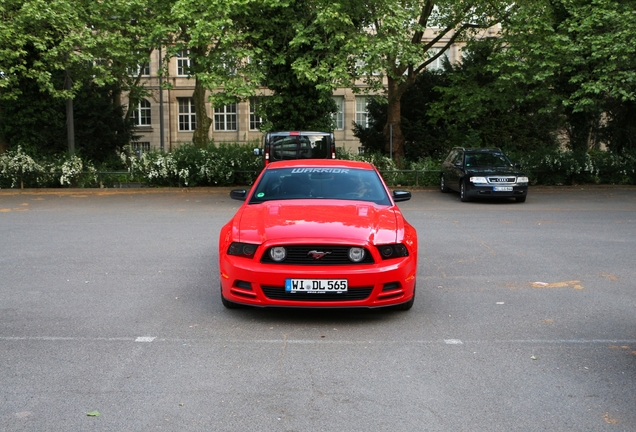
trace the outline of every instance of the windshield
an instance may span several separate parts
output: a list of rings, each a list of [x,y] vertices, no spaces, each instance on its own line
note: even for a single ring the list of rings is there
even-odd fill
[[[465,157],[465,167],[508,167],[512,166],[512,164],[505,154],[498,152],[486,153],[488,152],[480,152],[476,153],[467,153]]]
[[[250,204],[260,203],[271,200],[310,199],[335,199],[368,201],[383,205],[391,205],[391,202],[376,171],[369,170],[342,168],[286,168],[266,170],[259,183],[255,185]]]

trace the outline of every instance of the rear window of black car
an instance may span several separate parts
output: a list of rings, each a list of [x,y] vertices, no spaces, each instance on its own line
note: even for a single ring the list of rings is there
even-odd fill
[[[391,202],[376,171],[345,168],[290,168],[268,169],[255,187],[249,203],[255,204],[271,200],[310,199],[334,199],[367,201],[382,205],[390,205]]]

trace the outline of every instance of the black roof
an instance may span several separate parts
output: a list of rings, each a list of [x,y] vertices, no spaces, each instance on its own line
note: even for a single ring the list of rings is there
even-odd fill
[[[503,151],[499,148],[472,148],[458,147],[454,147],[453,150],[457,149],[460,150],[467,152],[481,152],[485,153],[490,152],[499,152],[503,153]]]
[[[332,134],[329,132],[307,131],[279,131],[277,132],[268,132],[267,135],[274,136],[280,136],[301,135],[323,135],[327,136]]]

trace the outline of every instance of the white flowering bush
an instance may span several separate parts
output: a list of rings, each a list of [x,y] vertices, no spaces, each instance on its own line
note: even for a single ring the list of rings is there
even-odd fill
[[[60,185],[77,186],[85,186],[87,182],[88,184],[95,183],[97,180],[97,169],[89,162],[85,162],[75,154],[69,158],[62,160],[60,164],[52,164],[49,169],[52,175],[59,174],[59,179]]]
[[[262,159],[253,155],[253,145],[223,144],[217,147],[212,143],[203,148],[188,144],[184,144],[171,153],[163,153],[154,151],[143,153],[140,157],[125,151],[119,156],[131,172],[133,177],[154,186],[209,186],[243,184],[252,184],[262,167]]]
[[[170,153],[148,152],[138,155],[130,153],[130,149],[124,149],[120,156],[123,164],[128,170],[127,179],[153,186],[210,186],[251,185],[263,166],[262,157],[254,156],[253,149],[259,144],[222,144],[218,146],[212,144],[202,148],[187,144]],[[595,183],[602,184],[636,184],[636,153],[622,154],[600,151],[579,154],[551,151],[521,155],[513,158],[520,161],[533,183],[550,185]],[[0,187],[97,187],[99,172],[92,164],[78,156],[62,156],[48,160],[33,158],[20,147],[0,154]],[[402,171],[398,170],[394,161],[381,153],[359,155],[337,148],[337,158],[365,161],[375,164],[389,186],[410,185],[429,186],[438,185],[440,161],[429,158],[407,163]]]
[[[170,186],[176,182],[178,185],[179,173],[176,162],[171,153],[148,152],[142,154],[136,163],[137,169],[146,180],[148,184]]]
[[[25,153],[20,145],[14,150],[10,150],[0,155],[0,186],[17,187],[52,187],[67,186],[80,187],[95,186],[97,181],[97,170],[91,163],[76,156],[69,157],[61,156],[51,159],[37,159]]]
[[[390,186],[398,186],[409,185],[428,186],[437,185],[439,181],[439,177],[440,161],[430,158],[423,158],[413,162],[408,162],[401,172],[397,172],[398,168],[394,160],[387,156],[377,152],[373,153],[355,154],[341,149],[337,149],[337,157],[340,159],[363,161],[371,163],[380,171],[386,183]],[[418,171],[417,175],[412,171]]]
[[[634,169],[636,165],[634,155],[625,154],[621,155],[604,151],[592,151],[585,153],[575,153],[571,151],[555,151],[527,154],[521,157],[521,164],[530,176],[532,183],[536,184],[553,185],[597,183],[610,184],[634,184],[636,179]]]
[[[529,174],[533,184],[555,185],[596,183],[601,184],[636,184],[636,157],[632,154],[619,154],[603,151],[593,151],[585,153],[575,153],[571,151],[552,151],[544,153],[537,152],[520,157],[522,165]]]
[[[13,188],[19,184],[20,188],[24,188],[25,181],[37,184],[39,175],[44,172],[42,165],[37,162],[23,151],[22,147],[18,146],[16,150],[10,150],[0,155],[0,176],[10,183],[10,187]]]
[[[619,154],[602,151],[590,152],[591,168],[592,181],[599,184],[636,184],[636,155],[627,153],[623,154]]]

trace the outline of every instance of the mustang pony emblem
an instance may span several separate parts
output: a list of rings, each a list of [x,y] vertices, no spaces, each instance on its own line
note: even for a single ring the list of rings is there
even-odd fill
[[[321,259],[325,256],[331,254],[331,252],[325,251],[325,252],[313,250],[307,253],[307,256],[311,256],[313,259],[317,260]]]

